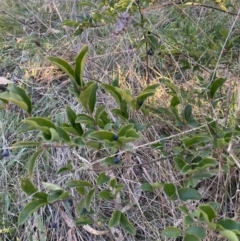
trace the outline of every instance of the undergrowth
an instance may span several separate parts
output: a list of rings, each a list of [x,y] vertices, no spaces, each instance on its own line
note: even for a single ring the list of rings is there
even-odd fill
[[[2,240],[142,240],[239,240],[240,232],[239,215],[239,93],[239,53],[239,1],[161,1],[77,1],[19,1],[1,1],[0,20],[0,47],[0,76],[13,82],[0,95],[4,108],[0,111],[1,147],[0,235]],[[68,63],[80,77],[65,69]],[[82,63],[82,69],[75,70],[75,63]],[[28,203],[33,204],[31,209],[26,210]],[[33,205],[36,201],[40,203],[39,207]],[[67,61],[61,63],[59,57]],[[73,185],[72,180],[79,181]]]

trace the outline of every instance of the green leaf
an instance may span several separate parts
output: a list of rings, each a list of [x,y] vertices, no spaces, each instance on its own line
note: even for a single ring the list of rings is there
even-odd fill
[[[32,213],[36,211],[41,207],[47,204],[48,203],[44,200],[41,200],[37,199],[39,200],[34,200],[26,205],[22,211],[20,212],[18,220],[18,225],[22,225],[28,218]]]
[[[130,104],[133,100],[133,97],[124,90],[120,88],[116,87],[115,86],[116,91],[122,96],[122,98],[126,100],[126,102]]]
[[[196,235],[192,234],[185,234],[183,241],[200,241],[200,240]]]
[[[85,198],[83,198],[77,203],[76,208],[76,210],[79,215],[83,214],[82,213],[83,208],[85,208]]]
[[[153,90],[150,90],[146,91],[142,91],[136,98],[137,105],[136,105],[137,107],[137,109],[138,111],[143,104],[145,100],[149,97],[154,95],[155,93],[155,91]]]
[[[90,182],[78,180],[73,180],[68,182],[64,185],[67,187],[73,188],[76,187],[92,187],[92,184]]]
[[[170,106],[173,107],[178,106],[176,105],[180,104],[180,101],[178,97],[176,96],[178,95],[174,95],[171,100]]]
[[[112,200],[114,198],[110,190],[104,190],[99,193],[99,198],[108,200]]]
[[[239,238],[238,237],[233,231],[229,230],[223,230],[225,231],[221,231],[220,234],[222,237],[226,238],[230,241],[239,241]]]
[[[93,82],[91,83],[89,83],[86,87],[80,94],[79,100],[80,100],[82,105],[84,106],[86,110],[91,111],[89,112],[93,113],[96,101],[96,92],[98,87],[97,83]]]
[[[30,180],[31,179],[25,178],[23,179],[21,179],[20,184],[21,188],[26,194],[31,195],[35,194],[38,190],[36,188]]]
[[[67,164],[63,167],[58,170],[57,173],[58,174],[60,174],[64,172],[71,171],[73,170],[73,167],[70,159]]]
[[[35,117],[29,117],[31,118],[26,118],[23,122],[28,124],[30,126],[47,134],[50,135],[50,131],[49,129],[51,128],[56,129],[55,125],[48,119],[47,118]]]
[[[235,233],[239,235],[240,235],[240,223],[232,219],[227,218],[225,219],[224,219],[217,221],[218,227],[221,231],[222,230],[226,229],[231,230]]]
[[[226,79],[220,78],[215,80],[214,80],[210,86],[210,98],[213,98],[217,90],[225,83]]]
[[[12,145],[12,148],[25,147],[33,147],[38,146],[42,144],[41,142],[27,141],[23,141],[15,143]]]
[[[170,226],[170,227],[165,228],[162,233],[165,237],[170,238],[176,238],[181,235],[181,230],[178,228]]]
[[[123,136],[127,136],[126,135],[129,130],[133,130],[134,126],[134,124],[130,124],[123,126],[120,130],[118,134],[119,137]]]
[[[179,190],[178,188],[178,193],[179,197],[182,201],[193,200],[199,200],[201,199],[201,195],[197,190],[190,188],[180,188]]]
[[[75,74],[73,69],[69,64],[68,62],[61,58],[49,56],[48,55],[47,59],[57,66],[69,76],[72,81],[76,82],[75,78]]]
[[[191,138],[187,137],[183,138],[182,140],[183,144],[187,147],[189,147],[196,144],[200,144],[207,143],[211,141],[211,138],[207,136],[196,136]]]
[[[97,181],[97,184],[100,185],[107,183],[110,181],[111,177],[108,176],[104,173],[106,172],[101,172],[103,173],[100,173],[96,181]]]
[[[94,188],[90,190],[86,196],[85,201],[85,206],[86,204],[85,208],[88,210],[86,211],[90,211],[90,207],[93,196],[95,192],[95,188]]]
[[[120,107],[122,99],[121,95],[116,89],[114,86],[106,84],[102,84],[103,88],[109,92],[114,99],[118,105]]]
[[[184,117],[187,122],[189,122],[192,116],[192,106],[188,104],[185,106],[184,113]]]
[[[208,224],[212,224],[211,223],[216,216],[216,213],[212,206],[210,205],[206,204],[208,205],[202,205],[198,207],[199,210],[203,216],[205,220]]]
[[[115,210],[112,214],[110,219],[108,223],[109,228],[110,227],[113,227],[119,224],[122,212],[121,214],[121,211],[117,210]]]
[[[121,213],[121,216],[119,222],[122,228],[127,232],[133,235],[136,235],[136,229],[134,227],[129,221],[123,213]]]
[[[187,207],[183,205],[181,205],[178,207],[181,212],[186,215],[190,214],[189,213],[189,211]]]
[[[184,224],[186,225],[190,225],[194,223],[195,223],[195,221],[192,217],[191,215],[186,215],[184,218]]]
[[[66,113],[69,121],[72,127],[81,135],[83,134],[83,130],[80,123],[76,122],[77,118],[77,114],[68,106],[66,106]]]
[[[79,26],[79,22],[75,21],[73,21],[68,19],[64,21],[61,23],[62,26],[75,27],[75,28]]]
[[[57,126],[56,129],[56,131],[59,137],[62,141],[70,143],[68,142],[70,142],[70,138],[67,132],[62,128]]]
[[[198,238],[203,239],[206,237],[206,232],[204,228],[194,225],[189,227],[188,227],[185,232],[185,233],[189,234],[193,234],[197,236]]]
[[[149,45],[150,45],[154,52],[155,51],[159,48],[157,47],[159,47],[158,40],[154,35],[150,34],[151,35],[147,35],[147,41]]]
[[[141,189],[144,191],[153,191],[154,189],[150,183],[146,182],[147,183],[144,183],[141,185]]]
[[[2,92],[4,93],[0,93],[0,100],[7,101],[9,101],[15,104],[30,114],[29,111],[30,111],[28,106],[22,98],[22,97],[17,94],[10,92]]]
[[[84,86],[83,78],[83,74],[84,70],[85,62],[88,50],[88,46],[84,46],[80,51],[78,55],[75,60],[76,65],[75,66],[75,78],[78,85],[82,87]]]
[[[78,115],[75,121],[75,123],[83,123],[93,125],[94,123],[94,119],[89,116],[85,114],[82,114]]]
[[[104,141],[106,140],[112,142],[110,141],[115,141],[114,138],[114,133],[113,133],[109,131],[94,131],[96,132],[92,132],[89,136],[91,138],[97,139],[99,141]]]
[[[64,190],[60,187],[54,184],[46,182],[43,182],[43,186],[49,190],[50,191],[62,191]]]
[[[170,183],[166,183],[165,182],[164,187],[163,189],[165,193],[170,199],[174,200],[177,200],[176,188],[174,184]]]
[[[83,216],[79,217],[79,218],[74,220],[77,226],[78,225],[82,225],[80,226],[85,225],[92,224],[93,222],[91,219],[91,218]]]
[[[35,164],[37,159],[39,156],[43,151],[44,150],[39,150],[33,154],[29,160],[28,165],[28,174],[30,178],[33,178]]]
[[[69,193],[66,190],[65,192],[61,191],[55,191],[48,195],[47,199],[48,203],[53,203],[61,200],[66,199],[70,197]]]

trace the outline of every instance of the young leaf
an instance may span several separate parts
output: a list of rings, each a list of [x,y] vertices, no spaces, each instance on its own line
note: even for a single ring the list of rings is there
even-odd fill
[[[239,241],[239,238],[238,237],[233,231],[229,230],[224,230],[220,232],[220,234],[223,238],[227,238],[229,241]]]
[[[119,224],[120,219],[121,217],[121,213],[122,215],[121,211],[117,210],[115,210],[112,214],[110,219],[108,223],[108,224],[109,227],[113,227]]]
[[[29,160],[28,165],[28,174],[31,179],[33,178],[35,164],[37,159],[39,156],[43,151],[44,150],[39,150],[33,154]]]
[[[129,233],[133,235],[136,235],[136,229],[134,227],[129,221],[123,213],[121,213],[120,221],[119,222],[122,228]]]
[[[41,207],[47,204],[48,203],[44,200],[43,200],[37,199],[39,200],[34,200],[26,205],[22,211],[20,212],[18,220],[18,225],[22,225],[28,218],[32,213],[36,211]]]
[[[97,83],[93,82],[92,83],[88,83],[90,84],[80,93],[79,101],[80,100],[82,105],[84,106],[86,110],[91,111],[89,112],[93,113],[96,101],[96,92],[98,87]]]
[[[88,46],[84,46],[80,51],[78,55],[75,60],[76,65],[75,68],[75,78],[78,85],[82,87],[84,86],[83,78],[83,74],[84,70],[85,62],[88,50]]]
[[[94,188],[90,190],[87,195],[85,199],[85,205],[86,205],[85,207],[89,213],[90,210],[90,207],[93,196],[95,192],[95,188]]]
[[[181,235],[181,230],[179,228],[173,227],[168,227],[164,229],[162,233],[165,237],[170,238],[176,238]]]
[[[116,91],[122,96],[122,98],[126,100],[126,102],[130,104],[133,100],[133,97],[124,90],[120,88],[116,87],[115,86]]]
[[[178,194],[180,199],[184,201],[191,200],[199,200],[201,199],[201,195],[197,190],[190,188],[180,188],[182,189],[178,189]]]

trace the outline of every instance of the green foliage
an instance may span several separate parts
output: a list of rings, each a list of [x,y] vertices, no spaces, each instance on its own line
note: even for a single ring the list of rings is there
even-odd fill
[[[178,133],[172,137],[179,138],[176,145],[170,150],[165,146],[168,138],[164,135],[159,142],[154,142],[151,147],[168,159],[174,170],[178,171],[180,179],[175,183],[167,182],[163,183],[141,180],[141,190],[149,195],[153,192],[162,192],[170,202],[181,203],[178,208],[183,216],[182,228],[171,226],[166,227],[161,234],[167,238],[175,238],[182,236],[184,240],[201,240],[207,237],[206,229],[218,232],[220,236],[233,241],[238,240],[240,233],[240,223],[230,218],[219,219],[219,203],[209,202],[202,205],[197,203],[195,210],[189,210],[184,203],[200,201],[203,197],[197,189],[198,184],[214,176],[220,166],[226,174],[233,165],[224,155],[219,158],[218,153],[226,153],[226,147],[230,147],[233,139],[239,135],[238,123],[230,118],[224,125],[215,117],[223,104],[221,91],[227,80],[212,73],[207,83],[201,75],[201,68],[214,69],[225,40],[228,35],[228,31],[222,27],[209,31],[209,35],[199,32],[202,27],[200,22],[197,26],[182,13],[182,7],[187,8],[190,4],[182,2],[178,12],[166,29],[160,29],[161,36],[147,30],[151,25],[146,19],[136,20],[135,25],[142,28],[142,39],[136,44],[138,51],[142,50],[142,45],[151,49],[152,54],[146,53],[154,58],[159,54],[165,58],[177,56],[179,61],[179,72],[189,70],[198,74],[197,78],[196,89],[186,91],[178,84],[171,80],[164,77],[135,94],[121,87],[117,78],[110,84],[92,81],[86,81],[83,75],[88,50],[88,46],[84,46],[76,57],[74,66],[64,59],[56,57],[48,57],[49,61],[61,69],[71,80],[72,89],[75,95],[75,99],[82,111],[78,113],[69,106],[65,108],[66,123],[42,116],[38,116],[30,98],[23,88],[10,84],[6,92],[0,94],[0,99],[5,103],[12,102],[29,114],[19,126],[18,132],[24,132],[33,131],[41,137],[40,141],[23,141],[13,144],[11,148],[39,148],[30,156],[27,169],[28,177],[21,179],[21,188],[31,200],[26,205],[20,213],[18,221],[19,225],[23,224],[31,215],[45,205],[51,205],[69,198],[73,193],[79,196],[76,206],[77,216],[74,220],[76,225],[93,224],[101,208],[95,211],[96,203],[103,203],[114,202],[125,195],[124,188],[122,181],[104,171],[97,175],[95,181],[84,180],[84,174],[79,178],[62,183],[62,187],[45,181],[41,185],[47,192],[41,192],[34,184],[34,172],[39,157],[53,147],[75,148],[79,150],[86,148],[93,150],[107,150],[108,155],[103,158],[99,165],[104,168],[124,168],[124,158],[118,155],[119,152],[128,152],[141,137],[140,131],[144,131],[152,124],[147,121],[143,124],[138,122],[137,114],[162,119],[167,123]],[[80,3],[81,7],[88,6],[93,9],[91,16],[82,17],[78,22],[65,20],[62,25],[75,28],[74,36],[79,35],[87,28],[94,28],[98,23],[115,22],[118,14],[131,12],[131,14],[140,13],[141,7],[149,7],[155,1],[144,1],[139,3],[130,1],[100,1],[96,6],[88,2]],[[133,224],[128,220],[128,212],[117,210],[113,207],[111,211],[111,217],[105,220],[108,227],[114,227],[119,226],[125,232],[135,236],[137,232]],[[168,106],[155,106],[154,97],[160,86],[166,89],[169,99]],[[109,109],[104,105],[99,105],[97,100],[99,91],[103,89],[114,101],[116,106]],[[60,177],[66,172],[76,172],[70,159],[57,173]],[[226,50],[230,51],[237,40],[230,37],[226,43]],[[228,6],[220,1],[215,1],[217,6],[226,11]],[[206,103],[206,108],[202,110],[202,103]],[[81,171],[86,167],[81,162]],[[202,1],[193,1],[193,5]]]

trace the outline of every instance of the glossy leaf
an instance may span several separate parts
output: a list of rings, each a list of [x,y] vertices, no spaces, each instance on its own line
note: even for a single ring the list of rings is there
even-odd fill
[[[177,238],[180,234],[181,236],[181,230],[179,228],[173,227],[168,227],[164,229],[162,233],[165,237],[170,238]]]
[[[18,225],[22,225],[28,218],[30,215],[36,211],[41,207],[47,204],[48,203],[44,200],[43,200],[37,199],[39,200],[34,200],[26,205],[22,211],[20,212],[18,220]]]
[[[240,223],[232,219],[227,218],[225,219],[224,219],[217,221],[218,226],[220,230],[222,230],[226,229],[231,230],[237,234],[240,235]]]
[[[201,194],[196,190],[192,188],[180,188],[179,190],[178,188],[178,193],[179,197],[182,201],[193,200],[200,200],[201,198]]]
[[[75,60],[76,65],[75,66],[75,78],[78,85],[82,87],[84,86],[83,77],[85,62],[88,50],[88,46],[84,46],[80,51],[78,55]]]
[[[33,178],[34,171],[36,160],[37,162],[37,159],[39,156],[43,151],[44,150],[39,150],[33,154],[29,160],[28,165],[28,174],[30,178]]]
[[[129,221],[123,213],[121,213],[121,216],[119,222],[122,228],[127,232],[133,235],[136,235],[136,229],[134,227]]]

